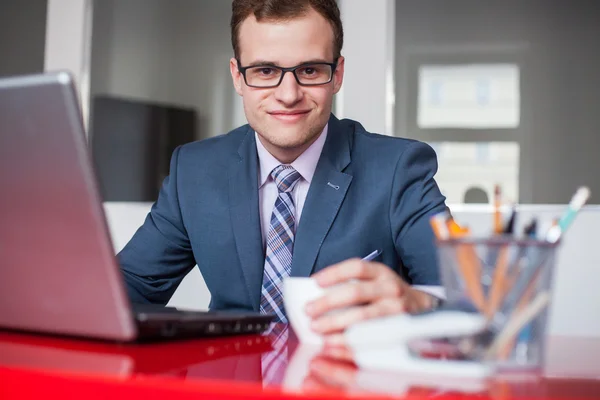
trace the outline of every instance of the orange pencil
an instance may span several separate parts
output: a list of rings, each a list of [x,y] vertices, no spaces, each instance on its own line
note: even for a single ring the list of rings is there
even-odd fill
[[[456,248],[460,272],[465,282],[467,293],[473,303],[479,310],[483,312],[485,308],[485,298],[481,284],[481,266],[473,246],[469,244],[459,243]],[[462,228],[452,219],[448,219],[447,224],[452,238],[463,238],[467,236],[469,232],[468,228]]]
[[[506,276],[509,264],[508,250],[508,246],[503,246],[499,251],[496,264],[494,270],[492,281],[492,286],[488,298],[486,310],[486,316],[491,318],[498,309],[501,303],[509,289],[510,283],[510,279]]]
[[[450,236],[446,222],[450,215],[448,211],[445,211],[440,213],[436,214],[430,218],[430,224],[435,235],[438,240],[447,240]]]
[[[503,234],[503,229],[501,209],[501,189],[499,185],[496,185],[494,192],[494,234]]]

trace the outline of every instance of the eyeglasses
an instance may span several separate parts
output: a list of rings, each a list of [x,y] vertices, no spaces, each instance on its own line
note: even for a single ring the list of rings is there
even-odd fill
[[[294,67],[286,68],[270,65],[259,65],[246,67],[242,67],[238,59],[238,69],[243,75],[246,85],[255,88],[272,88],[280,85],[286,72],[292,72],[298,84],[302,86],[316,86],[330,83],[338,63],[327,63],[323,62],[302,64]]]

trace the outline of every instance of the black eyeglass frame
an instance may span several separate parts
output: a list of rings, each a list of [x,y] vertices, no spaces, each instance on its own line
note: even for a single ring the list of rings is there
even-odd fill
[[[291,67],[286,68],[268,64],[260,65],[255,65],[243,67],[238,59],[236,59],[238,68],[244,79],[245,84],[250,87],[262,89],[279,87],[286,73],[290,71],[299,85],[307,87],[320,86],[330,83],[333,79],[338,63],[337,61],[332,63],[322,62],[310,62]],[[273,85],[263,86],[249,85],[246,76],[246,70],[253,68],[262,68],[273,68],[282,71],[278,82]],[[314,65],[327,65],[331,67],[331,74],[329,80],[321,83],[311,84],[302,83],[296,74],[296,70],[303,67],[312,66]]]

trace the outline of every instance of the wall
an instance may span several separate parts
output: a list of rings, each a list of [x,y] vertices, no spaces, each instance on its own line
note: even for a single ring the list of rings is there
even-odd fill
[[[67,70],[72,74],[76,87],[79,91],[79,95],[84,123],[87,127],[89,112],[89,70],[92,15],[92,0],[48,0],[47,4],[44,67],[45,71]]]
[[[113,95],[179,105],[195,107],[199,115],[199,138],[208,137],[223,133],[246,121],[231,82],[228,64],[232,53],[229,34],[230,3],[225,1],[196,0],[130,0],[126,1],[104,0],[95,2],[92,52],[91,93]]]
[[[396,134],[419,138],[420,133],[410,130],[409,97],[411,81],[410,66],[417,53],[457,60],[471,58],[507,58],[523,65],[522,88],[523,125],[518,131],[521,148],[521,201],[528,203],[566,203],[579,184],[588,184],[595,195],[591,202],[599,203],[600,195],[600,181],[597,177],[600,166],[600,159],[596,154],[600,146],[600,136],[597,131],[600,121],[600,115],[597,111],[600,100],[600,74],[600,53],[596,38],[600,36],[600,24],[596,23],[600,4],[592,0],[578,0],[567,2],[556,0],[532,0],[525,2],[517,0],[497,1],[458,0],[446,1],[399,0],[396,4]]]
[[[3,0],[0,4],[0,77],[23,74],[40,73],[44,68],[44,55],[47,0]]]
[[[338,0],[344,29],[344,43],[342,54],[346,60],[343,86],[335,99],[334,113],[340,118],[350,118],[358,121],[369,131],[393,136],[394,98],[394,32],[395,0],[371,0],[367,1],[347,0]]]
[[[168,12],[167,2],[159,0],[142,1],[138,0],[121,1],[115,0],[95,1],[94,8],[92,38],[91,88],[92,94],[100,93],[155,100],[159,102],[169,102],[173,100],[170,91],[170,63],[172,56],[169,48],[170,38],[170,20]]]

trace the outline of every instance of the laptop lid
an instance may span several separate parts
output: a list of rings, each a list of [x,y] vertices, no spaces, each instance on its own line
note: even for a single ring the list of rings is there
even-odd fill
[[[67,72],[53,73],[0,79],[0,327],[14,329],[127,341],[136,337],[136,330],[118,266],[114,254],[89,156],[79,105],[72,78]]]

